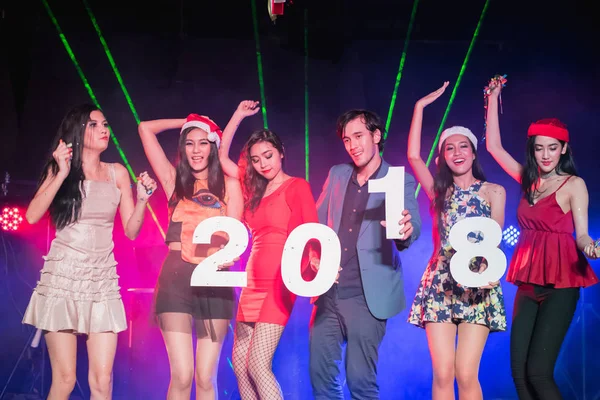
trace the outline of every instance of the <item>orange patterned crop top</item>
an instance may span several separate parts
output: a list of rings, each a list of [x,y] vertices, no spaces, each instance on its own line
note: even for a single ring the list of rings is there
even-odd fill
[[[191,200],[187,199],[177,199],[174,192],[169,203],[169,223],[165,240],[167,244],[171,242],[181,242],[182,250],[182,259],[188,262],[198,264],[204,259],[217,251],[228,242],[228,236],[223,232],[216,232],[212,237],[210,244],[196,244],[192,243],[193,234],[198,224],[208,218],[216,216],[227,216],[227,205],[228,197],[226,193],[223,201],[209,191],[207,180],[196,180],[194,187],[194,194]]]

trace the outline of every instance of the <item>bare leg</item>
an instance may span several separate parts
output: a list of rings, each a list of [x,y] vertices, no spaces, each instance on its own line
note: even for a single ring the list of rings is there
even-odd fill
[[[76,352],[77,344],[75,334],[68,332],[45,332],[45,338],[49,354],[52,372],[52,381],[50,390],[48,396],[48,400],[68,400],[73,389],[76,383]]]
[[[467,323],[461,323],[458,328],[458,343],[456,353],[455,369],[459,392],[459,398],[462,400],[483,400],[482,392],[478,377],[481,358],[489,333],[489,329],[487,326]]]
[[[191,314],[169,312],[160,314],[159,318],[161,330],[167,351],[169,360],[171,377],[167,396],[167,400],[190,400],[191,390],[194,372],[194,359],[192,335],[192,318]]]
[[[112,398],[112,374],[117,345],[117,333],[107,332],[103,333],[90,333],[87,340],[87,346],[89,362],[89,372],[88,377],[91,393],[91,400],[108,400]]]
[[[455,398],[454,391],[454,386],[455,372],[454,368],[455,362],[455,345],[457,330],[456,324],[448,323],[430,323],[425,326],[432,363],[433,375],[432,396],[433,400],[452,400]]]
[[[221,319],[209,321],[199,321],[197,322],[205,324],[205,329],[210,332],[210,324],[214,329],[214,334],[217,340],[213,342],[210,334],[206,337],[197,340],[196,357],[196,371],[195,375],[196,381],[196,400],[214,400],[218,398],[217,391],[217,377],[218,365],[222,347],[228,328],[229,320]]]

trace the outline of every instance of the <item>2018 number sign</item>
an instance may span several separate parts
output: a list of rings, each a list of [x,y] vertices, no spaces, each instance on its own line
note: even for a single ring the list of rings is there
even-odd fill
[[[307,297],[318,296],[329,290],[334,283],[338,272],[341,255],[341,248],[339,239],[334,231],[326,225],[314,223],[307,223],[299,226],[290,233],[284,246],[281,270],[283,281],[290,291],[298,295]],[[500,279],[506,268],[506,257],[497,246],[500,242],[501,232],[497,223],[489,218],[477,217],[463,220],[456,224],[451,231],[449,239],[451,244],[457,251],[451,261],[451,273],[456,281],[467,287],[478,287]],[[219,266],[229,263],[243,254],[248,245],[248,232],[241,222],[233,218],[220,216],[204,220],[196,227],[193,237],[193,243],[202,244],[210,243],[213,234],[220,231],[226,232],[229,236],[229,241],[225,247],[205,259],[194,269],[190,284],[194,286],[245,287],[247,283],[246,271],[220,271]],[[401,228],[398,224],[404,209],[404,167],[391,167],[384,178],[369,180],[369,193],[385,193],[386,238],[391,239],[404,239],[398,234]],[[301,274],[302,269],[301,262],[302,255],[308,240],[319,240],[322,248],[319,271],[312,281],[305,281]],[[481,274],[471,272],[469,268],[470,259],[477,256],[484,256],[488,261],[488,269]],[[486,237],[481,243],[476,244],[466,241],[466,234],[476,230],[482,231]]]

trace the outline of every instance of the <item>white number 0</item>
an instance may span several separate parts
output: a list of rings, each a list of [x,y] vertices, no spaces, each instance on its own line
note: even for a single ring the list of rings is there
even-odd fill
[[[339,239],[335,232],[326,225],[315,223],[305,223],[295,228],[288,237],[285,244],[281,264],[281,272],[284,283],[289,290],[297,295],[308,297],[319,296],[329,290],[335,282],[341,258],[341,248]],[[302,276],[302,266],[299,265],[307,242],[312,239],[317,239],[321,244],[321,255],[318,273],[314,279],[310,281],[305,281]]]
[[[502,233],[501,228],[497,222],[490,218],[484,217],[470,217],[457,222],[450,231],[448,239],[450,244],[456,251],[450,261],[450,271],[455,281],[464,286],[474,288],[488,285],[491,282],[499,281],[506,271],[507,260],[505,255],[497,246],[501,243]],[[487,269],[481,273],[471,271],[469,267],[472,257],[484,257],[487,261]],[[468,242],[467,237],[469,233],[478,231],[482,232],[483,236],[483,240],[477,243]]]
[[[212,235],[216,232],[222,231],[228,234],[229,240],[225,247],[203,260],[194,270],[191,277],[191,286],[235,287],[243,287],[247,286],[247,275],[245,271],[219,271],[218,266],[231,262],[236,258],[242,255],[248,246],[248,232],[244,225],[239,221],[231,217],[219,216],[206,219],[199,224],[196,228],[193,235],[193,244],[210,244]]]

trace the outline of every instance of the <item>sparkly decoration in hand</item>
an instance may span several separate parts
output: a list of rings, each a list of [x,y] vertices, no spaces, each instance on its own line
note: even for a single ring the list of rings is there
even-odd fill
[[[0,215],[0,227],[5,231],[17,231],[19,226],[23,222],[23,218],[20,213],[19,209],[15,207],[9,208],[10,207],[5,207]]]
[[[487,119],[488,103],[488,99],[493,89],[499,86],[503,88],[506,86],[507,81],[506,76],[508,75],[496,75],[492,78],[487,86],[483,89],[484,97],[484,131],[482,141],[485,141],[486,135],[485,137],[487,126]],[[501,92],[499,96],[500,109],[500,113],[503,114]]]

